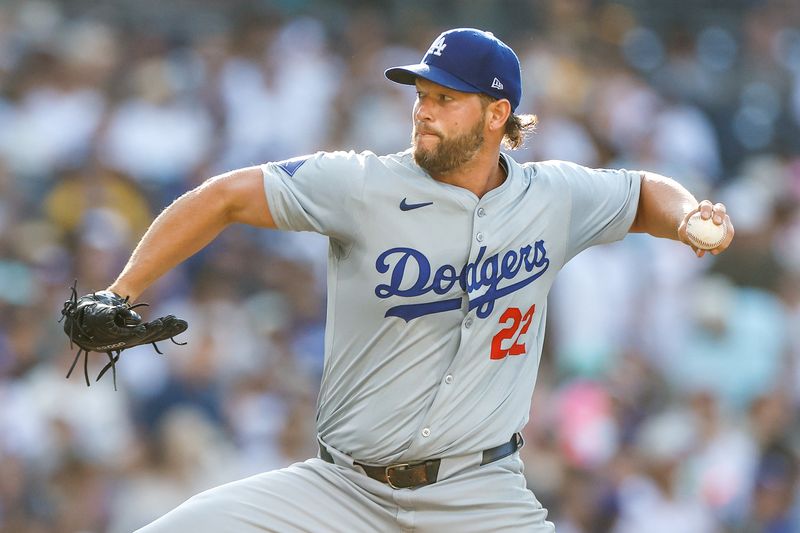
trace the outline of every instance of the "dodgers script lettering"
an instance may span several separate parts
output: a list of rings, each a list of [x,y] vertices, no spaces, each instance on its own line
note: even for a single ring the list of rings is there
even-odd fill
[[[434,270],[427,256],[418,250],[407,247],[395,247],[380,253],[375,264],[378,273],[389,275],[389,283],[376,285],[375,295],[382,299],[393,297],[410,298],[432,293],[442,295],[449,293],[457,284],[467,295],[486,288],[483,294],[470,299],[469,309],[477,308],[476,315],[484,319],[492,313],[495,301],[523,288],[537,279],[546,271],[550,263],[544,241],[540,240],[516,250],[508,250],[501,255],[495,254],[485,257],[487,247],[481,247],[475,260],[464,265],[459,269],[447,263]],[[396,316],[408,321],[425,315],[453,310],[461,308],[462,296],[455,298],[422,303],[396,305],[387,310],[385,317]]]

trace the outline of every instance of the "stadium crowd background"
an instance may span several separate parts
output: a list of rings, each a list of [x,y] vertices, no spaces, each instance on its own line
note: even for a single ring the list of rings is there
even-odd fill
[[[643,168],[676,177],[698,197],[725,201],[736,225],[736,239],[726,255],[697,259],[684,245],[637,235],[584,252],[564,269],[551,296],[549,330],[523,451],[529,483],[562,533],[800,532],[800,492],[798,488],[800,353],[800,3],[789,1],[668,2],[563,0],[327,2],[311,0],[161,2],[7,0],[0,4],[0,530],[19,533],[133,530],[208,487],[315,455],[314,406],[322,367],[326,241],[318,236],[234,228],[145,293],[145,317],[171,313],[188,319],[187,346],[162,345],[163,357],[147,347],[126,351],[118,370],[119,392],[108,377],[87,389],[79,366],[70,381],[63,379],[74,354],[56,321],[74,278],[80,293],[108,286],[154,215],[185,190],[222,171],[325,149],[399,151],[408,147],[413,90],[384,81],[383,68],[417,60],[440,30],[461,25],[490,29],[514,47],[522,59],[525,95],[519,111],[538,113],[541,126],[517,159],[565,159],[595,167]],[[95,355],[90,375],[95,376],[103,357]]]

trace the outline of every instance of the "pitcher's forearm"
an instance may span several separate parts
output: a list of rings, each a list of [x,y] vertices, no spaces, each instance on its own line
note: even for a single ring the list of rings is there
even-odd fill
[[[638,210],[631,232],[645,232],[657,237],[679,240],[678,229],[685,216],[698,206],[698,202],[694,196],[681,185],[674,180],[651,172],[645,172],[643,177]]]
[[[225,196],[219,193],[214,178],[177,199],[156,218],[136,247],[122,272],[109,289],[123,296],[128,296],[134,301],[146,288],[167,272],[209,244],[231,221]]]

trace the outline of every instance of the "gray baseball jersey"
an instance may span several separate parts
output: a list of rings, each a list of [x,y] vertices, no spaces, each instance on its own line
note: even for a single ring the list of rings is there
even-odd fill
[[[436,181],[415,164],[410,151],[385,156],[351,152],[323,153],[262,166],[266,195],[273,218],[280,229],[315,231],[329,236],[328,303],[324,371],[318,404],[317,423],[320,436],[329,445],[365,463],[387,464],[471,453],[500,445],[526,424],[543,344],[548,292],[558,271],[568,260],[587,247],[620,239],[628,232],[636,212],[641,181],[640,173],[621,170],[594,170],[560,160],[519,164],[506,154],[501,155],[508,174],[506,181],[480,199],[468,190]]]
[[[518,453],[479,467],[481,451],[504,443],[526,423],[542,348],[548,290],[562,265],[585,247],[622,238],[632,223],[639,197],[640,173],[588,169],[565,161],[522,164],[502,155],[509,179],[480,199],[467,190],[435,181],[415,164],[410,152],[386,156],[349,153],[324,153],[262,166],[266,195],[274,220],[281,229],[316,231],[330,236],[326,357],[318,407],[318,430],[326,449],[336,457],[335,464],[315,458],[203,492],[141,530],[148,533],[179,531],[292,531],[515,532],[553,533],[545,510],[526,486]],[[436,484],[396,490],[363,474],[353,460],[380,465],[435,458],[443,458]]]

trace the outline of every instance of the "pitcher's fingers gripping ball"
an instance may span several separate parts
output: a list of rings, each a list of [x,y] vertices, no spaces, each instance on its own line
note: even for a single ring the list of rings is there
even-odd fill
[[[702,250],[713,250],[723,243],[727,235],[727,227],[724,223],[720,224],[715,223],[712,218],[704,219],[699,212],[691,216],[687,222],[686,232],[687,238],[693,245]]]
[[[734,228],[732,224],[725,205],[721,203],[712,204],[709,200],[702,200],[695,209],[689,212],[681,223],[678,229],[679,240],[689,245],[698,257],[703,257],[707,252],[716,255],[726,250],[730,245],[734,237]]]
[[[64,331],[70,339],[71,346],[76,344],[79,349],[66,377],[69,378],[81,354],[84,353],[84,371],[86,383],[90,385],[88,374],[88,352],[99,352],[107,354],[109,361],[96,378],[98,380],[111,368],[116,391],[116,364],[123,350],[143,344],[152,344],[156,351],[161,354],[156,342],[169,339],[176,344],[186,344],[174,341],[174,337],[189,328],[187,322],[170,315],[158,318],[148,322],[142,322],[142,317],[133,309],[149,305],[145,303],[131,305],[128,300],[110,291],[100,291],[77,298],[76,284],[71,287],[71,294],[61,311]]]

